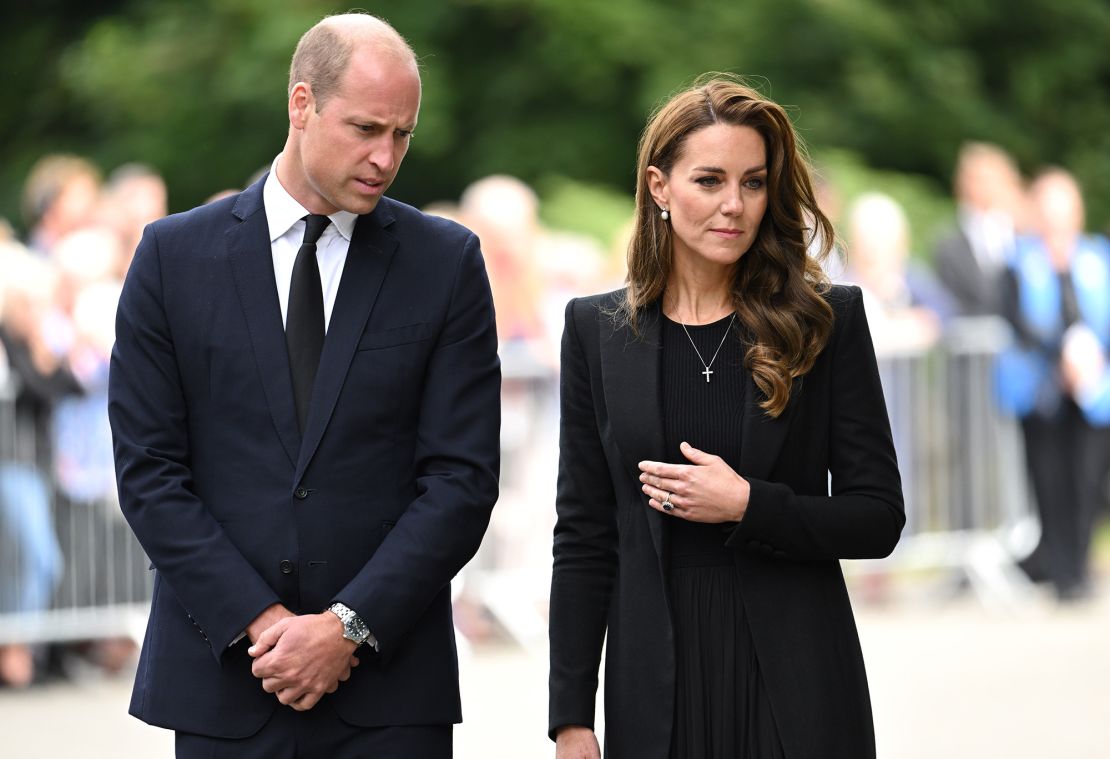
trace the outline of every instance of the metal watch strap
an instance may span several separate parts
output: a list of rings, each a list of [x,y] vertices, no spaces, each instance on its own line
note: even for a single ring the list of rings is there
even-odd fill
[[[370,636],[370,632],[364,621],[354,610],[342,603],[336,601],[327,609],[339,617],[343,625],[343,637],[359,645],[363,644]]]

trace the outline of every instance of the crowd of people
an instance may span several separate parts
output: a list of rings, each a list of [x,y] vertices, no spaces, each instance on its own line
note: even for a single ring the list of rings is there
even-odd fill
[[[1083,196],[1076,178],[1062,167],[1045,168],[1026,182],[1012,157],[996,145],[969,142],[959,153],[954,180],[956,222],[933,251],[931,269],[918,265],[909,257],[907,215],[892,198],[870,192],[853,201],[847,226],[847,265],[840,278],[862,287],[873,337],[878,351],[923,350],[935,345],[955,317],[993,317],[1006,321],[1014,340],[1000,353],[995,372],[995,392],[1003,410],[1020,418],[1028,470],[1042,535],[1035,551],[1018,562],[1031,581],[1050,583],[1060,601],[1084,600],[1092,594],[1090,552],[1095,525],[1107,502],[1106,477],[1110,466],[1110,247],[1104,234],[1086,234]]]
[[[27,235],[22,244],[7,226],[0,234],[0,270],[4,271],[0,296],[0,374],[4,375],[3,417],[0,438],[0,537],[6,570],[0,587],[0,614],[32,612],[50,605],[66,559],[60,547],[53,518],[58,502],[109,505],[115,502],[112,448],[106,408],[108,363],[113,342],[115,306],[132,254],[146,224],[166,214],[166,187],[161,177],[151,168],[131,163],[118,168],[105,179],[91,162],[72,155],[51,155],[39,160],[27,177],[22,199],[22,213]],[[34,678],[34,658],[29,645],[0,646],[0,681],[23,686]]]
[[[1020,565],[1034,581],[1049,581],[1062,601],[1090,596],[1090,544],[1095,522],[1105,507],[1105,478],[1110,459],[1110,248],[1104,236],[1086,234],[1081,189],[1073,176],[1061,168],[1048,169],[1026,183],[1012,158],[995,145],[972,143],[960,150],[955,173],[956,221],[930,256],[912,256],[906,211],[892,197],[872,191],[854,199],[841,219],[832,207],[823,209],[839,225],[835,262],[826,267],[834,281],[860,285],[877,352],[924,351],[936,344],[956,316],[996,316],[1008,321],[1016,339],[997,364],[998,396],[1004,408],[1021,418],[1028,464],[1043,532],[1039,546]],[[23,239],[5,224],[0,230],[0,536],[0,616],[49,608],[65,563],[53,520],[58,502],[115,504],[112,445],[106,410],[108,364],[114,337],[115,307],[130,260],[147,224],[167,214],[167,186],[154,168],[127,164],[104,176],[91,162],[75,156],[56,155],[42,158],[27,176],[22,201]],[[452,204],[438,204],[426,210],[458,220],[479,234],[496,303],[498,334],[504,371],[502,446],[505,453],[502,506],[494,511],[489,561],[498,566],[549,566],[551,528],[555,518],[550,501],[527,496],[523,488],[535,488],[534,469],[548,468],[537,480],[554,486],[554,424],[558,411],[554,388],[564,304],[572,297],[619,287],[624,277],[623,240],[608,250],[592,239],[543,227],[536,192],[514,177],[496,176],[477,181]],[[33,647],[0,643],[0,683],[24,686],[36,677]],[[460,624],[482,632],[478,619],[460,615]],[[818,200],[833,198],[835,188],[818,187]],[[536,588],[538,608],[546,589]]]

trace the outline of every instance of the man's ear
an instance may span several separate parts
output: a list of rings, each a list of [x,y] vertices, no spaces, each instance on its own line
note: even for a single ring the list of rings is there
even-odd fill
[[[669,188],[668,178],[660,169],[654,166],[647,167],[647,182],[648,190],[656,204],[661,209],[669,209],[670,205]]]
[[[304,129],[310,112],[315,109],[315,100],[309,84],[305,82],[297,82],[292,89],[289,98],[288,109],[290,124],[297,129]]]

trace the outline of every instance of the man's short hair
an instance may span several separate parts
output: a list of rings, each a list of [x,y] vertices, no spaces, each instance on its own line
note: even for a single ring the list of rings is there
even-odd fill
[[[324,18],[305,33],[297,44],[291,63],[287,94],[291,96],[294,86],[299,82],[306,82],[311,88],[318,113],[324,102],[338,90],[356,44],[371,41],[379,46],[383,53],[403,56],[415,61],[415,54],[405,39],[384,20],[365,13],[350,13]]]

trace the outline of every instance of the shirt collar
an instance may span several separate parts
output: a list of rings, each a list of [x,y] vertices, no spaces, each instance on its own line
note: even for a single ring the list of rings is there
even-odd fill
[[[281,154],[277,155],[272,163],[270,171],[263,188],[263,199],[271,243],[287,234],[294,224],[311,213],[291,196],[278,179],[277,169]],[[332,224],[341,235],[349,242],[358,218],[356,214],[341,209],[329,215]]]

